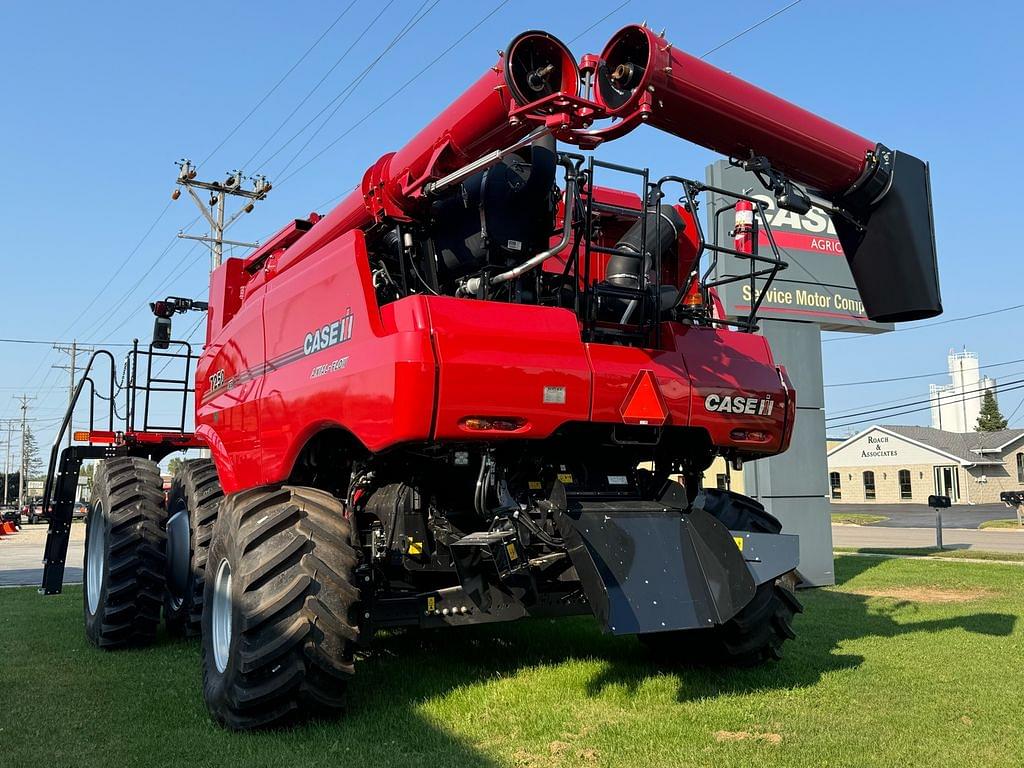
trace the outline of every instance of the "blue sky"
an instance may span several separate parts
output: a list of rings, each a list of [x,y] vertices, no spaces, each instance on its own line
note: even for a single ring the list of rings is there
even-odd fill
[[[6,3],[0,57],[5,107],[0,129],[5,184],[0,185],[0,220],[7,242],[0,257],[7,289],[0,310],[0,337],[123,342],[152,332],[146,301],[167,295],[205,296],[208,258],[202,248],[173,237],[197,215],[187,197],[167,207],[179,157],[203,161],[348,4],[344,2],[272,3],[79,3]],[[710,62],[871,138],[930,161],[946,320],[1022,303],[1016,143],[1022,134],[1022,59],[1019,32],[1024,13],[1017,3],[845,2],[807,0],[708,57]],[[350,189],[379,155],[398,147],[485,69],[514,34],[528,28],[544,28],[571,43],[574,53],[597,52],[617,27],[645,19],[677,45],[699,56],[788,2],[724,4],[634,0],[589,31],[585,30],[623,0],[575,4],[507,2],[469,37],[370,119],[352,128],[371,109],[499,4],[496,0],[479,2],[395,0],[390,4],[358,2],[254,114],[202,166],[201,175],[215,177],[256,155],[245,171],[267,173],[276,186],[267,201],[230,231],[237,240],[259,239]],[[968,346],[988,364],[1024,358],[1021,311],[876,337],[825,336],[824,355],[826,384],[942,371],[949,347]],[[66,399],[66,372],[50,369],[64,357],[46,347],[0,344],[0,419],[18,416],[14,394],[36,395],[29,412],[45,446]],[[601,157],[701,179],[712,153],[643,128],[602,150]],[[831,414],[925,393],[936,378],[826,390]],[[433,8],[351,93],[343,89],[414,14],[421,8]],[[261,163],[343,91],[346,100],[300,153],[333,106],[267,163]],[[349,53],[264,149],[257,150],[349,47]],[[1024,362],[987,371],[1002,379],[1024,378]],[[1001,404],[1006,415],[1023,400],[1024,391],[1006,393]],[[177,318],[179,331],[191,327],[192,318]],[[899,419],[923,424],[926,413]],[[1013,423],[1024,427],[1024,405]]]

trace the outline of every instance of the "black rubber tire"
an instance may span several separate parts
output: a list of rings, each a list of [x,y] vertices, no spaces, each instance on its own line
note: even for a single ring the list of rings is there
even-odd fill
[[[158,630],[164,591],[165,566],[164,547],[165,540],[162,480],[157,465],[143,458],[123,457],[101,461],[94,473],[92,500],[93,510],[86,532],[83,601],[86,636],[95,646],[108,649],[145,645],[153,640]],[[90,565],[89,561],[90,545],[98,530],[103,530],[103,562],[95,611],[90,611]]]
[[[787,640],[794,639],[793,618],[804,609],[795,594],[796,574],[791,571],[774,580],[759,585],[752,600],[736,615],[722,625],[706,629],[698,629],[640,635],[639,639],[659,662],[670,664],[695,665],[723,665],[750,667],[782,657],[782,645]],[[759,502],[731,491],[704,489],[703,508],[731,530],[778,534],[783,526]]]
[[[215,464],[209,459],[195,459],[186,461],[173,479],[168,495],[167,510],[168,520],[181,509],[187,511],[189,525],[188,578],[183,594],[174,595],[171,584],[172,554],[169,538],[168,545],[168,585],[164,602],[164,619],[169,632],[181,636],[198,636],[201,630],[205,570],[213,529],[223,496]]]
[[[351,578],[358,557],[350,542],[350,528],[341,500],[316,489],[285,486],[246,491],[225,497],[216,523],[208,560],[202,628],[203,683],[205,703],[216,722],[235,731],[287,724],[312,715],[327,716],[342,711],[346,684],[353,674],[354,645],[359,632],[352,614],[360,595]],[[214,598],[219,570],[226,561],[231,573],[230,638],[224,670],[219,671],[214,650]]]

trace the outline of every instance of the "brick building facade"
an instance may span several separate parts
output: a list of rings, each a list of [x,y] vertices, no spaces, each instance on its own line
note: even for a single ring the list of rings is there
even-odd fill
[[[925,427],[882,425],[871,427],[831,448],[828,452],[829,484],[833,503],[926,503],[930,494],[948,495],[955,504],[999,503],[1000,491],[1024,489],[1024,429],[984,433],[975,432],[955,433]]]

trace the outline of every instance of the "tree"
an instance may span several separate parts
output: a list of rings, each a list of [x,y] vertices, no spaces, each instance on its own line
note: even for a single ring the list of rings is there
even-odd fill
[[[26,477],[31,478],[38,474],[41,468],[41,463],[38,446],[33,433],[30,428],[26,428],[24,436],[23,451],[23,465],[26,470]]]
[[[986,390],[983,396],[980,412],[977,423],[976,430],[980,432],[990,432],[999,431],[1007,428],[1007,421],[1000,412],[995,396],[991,390]]]
[[[179,457],[173,457],[168,463],[168,473],[173,477],[177,475],[178,473],[184,466],[185,460]]]

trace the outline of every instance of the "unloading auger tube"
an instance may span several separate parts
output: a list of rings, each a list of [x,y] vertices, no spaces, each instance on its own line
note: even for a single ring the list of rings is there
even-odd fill
[[[941,313],[928,168],[923,161],[852,132],[681,51],[643,25],[629,25],[612,36],[600,55],[584,55],[578,66],[568,48],[549,33],[528,30],[515,38],[493,66],[401,149],[383,156],[365,172],[362,183],[295,245],[296,259],[353,229],[362,229],[382,219],[410,220],[423,217],[427,200],[444,176],[483,169],[544,132],[587,150],[619,137],[643,123],[724,154],[765,181],[783,206],[804,213],[813,198],[831,215],[869,318],[878,321],[905,321],[931,317]],[[611,118],[615,121],[595,129],[594,122]]]

